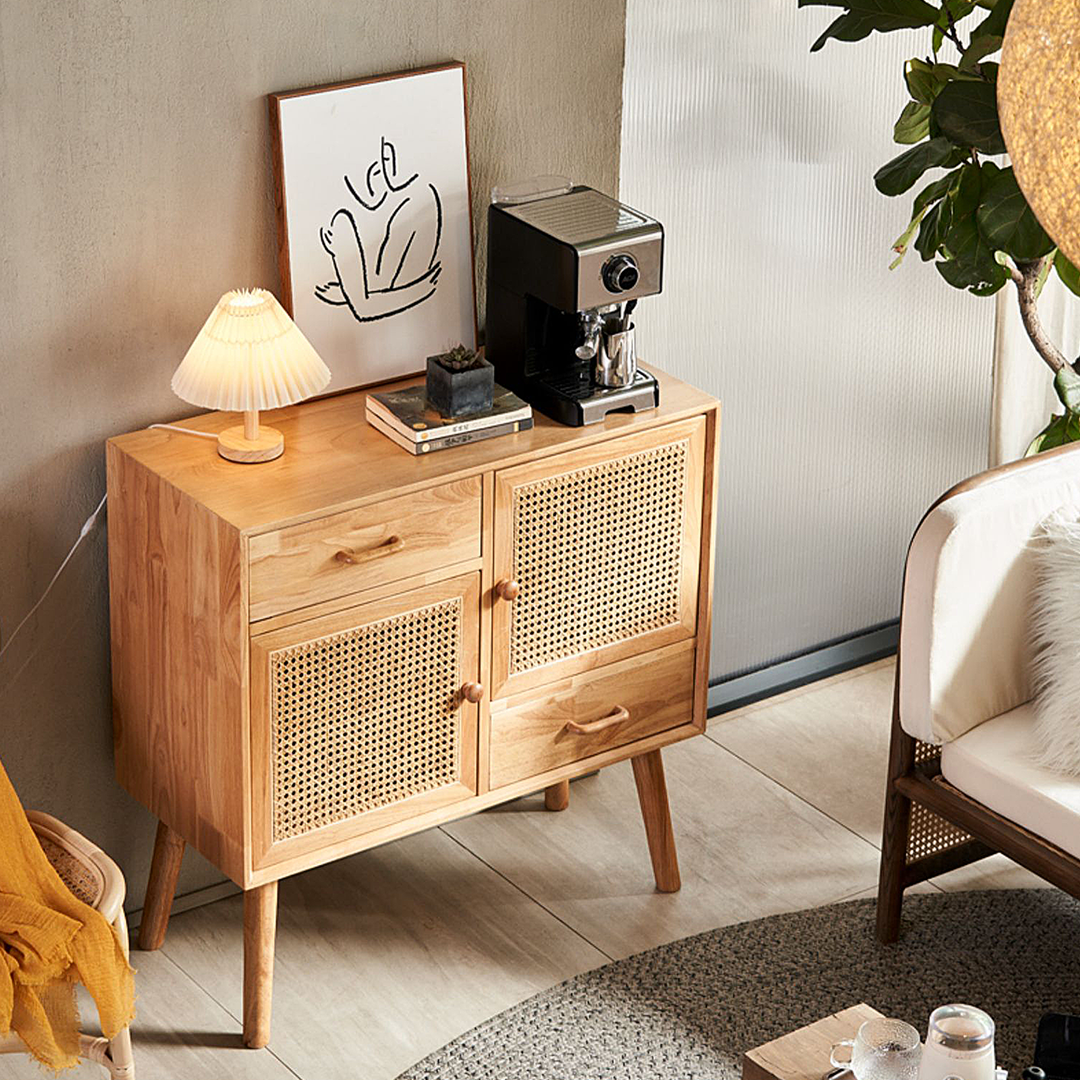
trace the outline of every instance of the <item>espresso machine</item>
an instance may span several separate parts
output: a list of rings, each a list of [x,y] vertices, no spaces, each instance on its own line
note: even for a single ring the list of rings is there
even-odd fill
[[[609,411],[643,411],[659,405],[659,386],[654,376],[636,366],[633,313],[639,298],[661,292],[663,229],[659,222],[589,187],[531,183],[495,190],[489,210],[486,328],[486,358],[496,367],[496,379],[549,416],[565,424],[579,426],[600,421]]]

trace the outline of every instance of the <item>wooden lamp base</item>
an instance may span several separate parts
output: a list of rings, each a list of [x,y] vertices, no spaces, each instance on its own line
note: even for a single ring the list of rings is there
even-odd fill
[[[243,463],[256,463],[270,461],[280,457],[284,449],[284,438],[281,432],[271,427],[261,426],[258,422],[257,413],[245,413],[245,424],[224,429],[219,435],[217,448],[219,455],[231,461]]]

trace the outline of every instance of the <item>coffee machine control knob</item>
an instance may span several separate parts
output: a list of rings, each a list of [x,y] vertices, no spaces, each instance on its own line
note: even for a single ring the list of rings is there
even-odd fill
[[[612,256],[605,264],[601,273],[602,280],[606,288],[613,293],[622,293],[633,289],[639,281],[639,271],[636,261],[632,256],[625,254]]]

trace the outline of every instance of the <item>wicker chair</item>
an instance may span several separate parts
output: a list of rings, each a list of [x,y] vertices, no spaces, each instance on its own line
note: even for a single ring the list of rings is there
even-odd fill
[[[123,907],[127,887],[120,869],[111,858],[80,834],[55,818],[41,812],[29,811],[26,816],[48,859],[66,885],[77,898],[97,909],[116,930],[126,955],[128,951],[128,933]],[[129,1028],[125,1028],[111,1040],[80,1034],[80,1058],[99,1063],[107,1069],[114,1080],[132,1080],[135,1075]],[[16,1034],[0,1035],[0,1053],[26,1052],[25,1046]]]
[[[1043,519],[1061,508],[1080,518],[1080,447],[1074,444],[979,474],[949,491],[930,508],[912,538],[905,570],[877,916],[878,937],[884,942],[897,940],[905,888],[999,851],[1061,889],[1080,898],[1080,780],[1038,767],[1030,755],[1032,731],[1028,597],[1033,580],[1032,541]]]

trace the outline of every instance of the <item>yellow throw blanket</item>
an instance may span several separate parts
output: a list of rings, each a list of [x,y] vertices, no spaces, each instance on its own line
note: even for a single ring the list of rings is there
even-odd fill
[[[101,914],[76,898],[66,887],[45,856],[3,767],[0,763],[0,1034],[15,1030],[38,1061],[56,1070],[78,1064],[79,1027],[75,996],[75,982],[82,982],[97,1004],[102,1032],[111,1039],[131,1020],[134,1012],[134,973],[124,955],[117,935]]]

